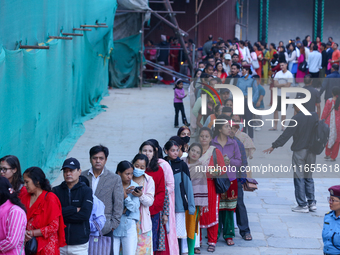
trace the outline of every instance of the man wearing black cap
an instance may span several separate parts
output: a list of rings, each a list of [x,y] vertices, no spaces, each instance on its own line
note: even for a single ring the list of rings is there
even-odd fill
[[[324,218],[324,224],[322,234],[324,245],[323,251],[325,255],[340,254],[340,197],[340,185],[336,185],[329,188],[328,190],[330,193],[330,197],[327,198],[331,211],[327,213]]]
[[[290,149],[293,151],[292,162],[294,174],[294,178],[295,196],[298,206],[291,209],[294,212],[301,212],[305,213],[316,210],[316,205],[314,183],[312,176],[311,165],[316,163],[316,155],[310,151],[310,142],[312,138],[312,133],[319,116],[314,112],[310,113],[313,115],[304,115],[298,107],[294,104],[294,109],[296,113],[292,118],[289,125],[273,144],[269,149],[262,151],[265,153],[271,153],[275,148],[282,147],[293,135],[293,143]]]
[[[90,232],[89,217],[90,219],[93,203],[92,190],[83,183],[78,180],[81,174],[80,164],[78,160],[74,158],[69,158],[64,161],[62,168],[64,179],[65,181],[58,186],[53,188],[53,192],[56,194],[60,201],[62,206],[62,212],[64,220],[66,226],[65,231],[65,237],[67,245],[63,247],[60,247],[60,255],[79,255],[88,253],[88,244]]]

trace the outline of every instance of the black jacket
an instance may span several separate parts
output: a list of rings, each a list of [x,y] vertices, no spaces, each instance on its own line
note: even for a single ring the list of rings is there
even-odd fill
[[[62,206],[62,213],[65,225],[66,225],[65,232],[65,237],[67,245],[78,245],[87,243],[89,239],[90,231],[89,219],[91,215],[93,205],[93,201],[92,190],[88,187],[82,182],[78,182],[70,191],[65,181],[60,184],[60,185],[53,188],[53,192],[56,194],[60,201]],[[77,208],[81,208],[78,213]]]
[[[297,123],[296,127],[287,127],[284,131],[274,143],[272,143],[272,148],[276,148],[281,147],[293,136],[293,143],[291,146],[291,151],[299,151],[303,149],[309,149],[311,144],[312,132],[315,125],[318,120],[318,116],[315,112],[311,112],[312,115],[305,115],[300,111],[291,118],[297,122],[290,121],[289,126],[293,126]]]

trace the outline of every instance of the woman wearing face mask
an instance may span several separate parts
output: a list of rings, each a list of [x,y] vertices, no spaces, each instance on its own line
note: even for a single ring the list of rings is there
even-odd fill
[[[176,224],[176,231],[179,244],[180,248],[180,254],[187,252],[187,240],[186,219],[185,215],[187,210],[190,215],[195,215],[195,208],[194,199],[191,180],[189,170],[187,164],[182,161],[179,157],[179,146],[175,140],[169,140],[164,147],[164,151],[167,155],[166,160],[168,161],[172,168],[175,181],[175,202]]]
[[[137,247],[137,236],[136,225],[140,218],[139,210],[140,204],[139,198],[131,194],[135,188],[138,184],[132,180],[134,169],[133,165],[127,161],[121,161],[117,166],[116,174],[120,176],[122,180],[124,192],[124,209],[122,217],[121,217],[119,226],[113,232],[114,240],[113,250],[114,248],[114,254],[119,254],[120,247],[122,243],[122,255],[135,255]]]
[[[202,146],[198,143],[193,143],[190,147],[188,153],[188,157],[182,160],[188,165],[193,188],[194,198],[197,213],[192,216],[186,213],[186,222],[190,229],[187,229],[188,235],[188,241],[189,251],[194,250],[195,255],[200,253],[200,247],[199,220],[200,216],[199,212],[201,207],[208,207],[208,197],[207,178],[206,173],[202,171],[202,164],[199,160],[202,155],[203,151]]]
[[[155,183],[152,177],[145,173],[147,167],[149,163],[148,158],[143,154],[137,154],[132,161],[134,167],[133,176],[133,180],[140,188],[140,186],[144,187],[140,190],[134,191],[133,190],[132,195],[139,197],[140,203],[140,220],[137,224],[137,230],[138,238],[136,254],[141,254],[152,255],[152,224],[149,207],[153,205],[154,201],[155,189]]]
[[[167,240],[166,239],[164,225],[167,223],[162,219],[164,214],[168,216],[168,210],[164,210],[164,205],[169,205],[168,200],[166,200],[166,194],[165,183],[164,172],[162,168],[158,164],[158,155],[157,150],[154,144],[150,141],[146,141],[140,146],[139,151],[140,153],[145,155],[148,157],[149,163],[145,172],[152,177],[155,183],[155,194],[154,201],[153,205],[149,208],[151,216],[152,224],[153,252],[159,251],[159,245],[163,249],[166,244]]]
[[[191,131],[189,127],[185,126],[183,126],[179,128],[177,132],[177,136],[181,137],[181,139],[185,142],[185,146],[184,151],[187,152],[188,152],[189,144],[191,135]]]
[[[22,177],[21,168],[19,160],[16,156],[12,155],[8,155],[3,157],[0,159],[0,175],[8,179],[12,186],[14,191],[18,193],[19,197],[20,197],[28,192],[27,191],[23,184],[24,183]]]
[[[155,146],[157,150],[158,154],[158,162],[159,166],[163,169],[164,174],[166,191],[168,192],[169,200],[169,212],[167,215],[163,214],[162,220],[165,225],[164,228],[167,233],[167,238],[170,254],[178,254],[179,250],[178,246],[176,230],[175,225],[175,205],[174,182],[174,178],[171,167],[168,162],[163,159],[162,150],[159,145],[158,141],[154,139],[149,139],[148,141],[152,142]],[[159,156],[162,155],[162,158]]]

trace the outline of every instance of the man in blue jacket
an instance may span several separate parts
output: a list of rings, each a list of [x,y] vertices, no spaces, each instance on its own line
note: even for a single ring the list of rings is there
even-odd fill
[[[326,102],[329,98],[333,97],[332,92],[333,87],[336,86],[340,86],[340,82],[339,65],[337,64],[333,64],[331,70],[331,74],[327,75],[327,76],[324,80],[322,86],[320,90],[320,98],[323,93],[325,90],[325,97],[324,95],[325,101]]]
[[[89,219],[91,215],[93,204],[92,190],[83,183],[78,180],[81,174],[80,164],[78,160],[74,158],[69,158],[64,161],[62,168],[64,180],[59,186],[53,188],[53,192],[57,195],[61,203],[62,209],[62,213],[66,227],[65,230],[65,237],[67,245],[60,248],[60,255],[75,255],[88,254],[88,244],[90,232],[90,228]]]

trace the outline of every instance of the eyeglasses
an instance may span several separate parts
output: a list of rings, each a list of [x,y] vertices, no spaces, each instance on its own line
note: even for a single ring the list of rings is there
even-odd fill
[[[329,197],[327,197],[327,200],[329,203],[340,202],[340,200],[336,200],[332,199]]]
[[[13,169],[11,168],[6,168],[2,167],[4,168],[0,168],[0,173],[6,173],[9,169]]]

